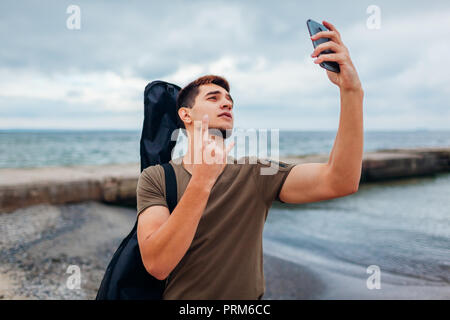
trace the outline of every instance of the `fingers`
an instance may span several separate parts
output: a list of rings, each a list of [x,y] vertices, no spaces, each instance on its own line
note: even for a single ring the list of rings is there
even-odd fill
[[[323,21],[323,25],[328,28],[328,29],[334,31],[340,38],[340,34],[335,26],[331,23],[327,21]]]
[[[207,137],[208,130],[209,120],[209,116],[206,114],[205,114],[202,119],[202,135],[204,138],[206,134]]]
[[[339,32],[335,26],[329,22],[325,21],[323,21],[324,26],[325,26],[330,30],[336,34],[338,39],[341,41],[341,36]]]
[[[340,35],[338,34],[334,31],[321,31],[311,36],[311,40],[315,41],[321,38],[328,38],[335,42],[339,44],[343,44],[341,40]]]
[[[194,164],[196,164],[201,163],[202,159],[202,146],[204,145],[203,140],[202,130],[203,130],[202,126],[202,122],[198,121],[194,121],[194,146],[193,150],[194,154]]]
[[[336,54],[336,53],[334,54],[323,54],[321,55],[315,60],[314,61],[315,64],[319,64],[325,61],[334,61],[338,63],[339,64],[343,64],[345,61],[345,55],[341,53]]]
[[[202,119],[202,121],[199,121],[195,120],[194,123],[194,135],[195,139],[200,139],[201,142],[203,140],[204,132],[205,125],[204,124],[205,119]]]
[[[340,46],[334,42],[329,41],[324,43],[323,43],[316,47],[311,55],[311,57],[315,57],[319,55],[323,51],[328,49],[334,51],[334,53],[340,53],[344,51],[343,47],[341,46]]]
[[[220,160],[222,154],[225,159],[236,143],[233,140],[226,148],[224,153],[224,143],[221,139],[219,144],[215,136],[210,137],[209,126],[209,118],[207,114],[202,117],[201,126],[200,128],[195,127],[198,131],[198,136],[202,138],[199,139],[202,141],[202,148],[197,148],[203,155],[207,154],[207,159],[204,160],[208,164],[213,164],[216,160],[220,164]]]
[[[202,119],[202,137],[204,144],[203,144],[204,146],[210,141],[209,136],[209,116],[206,114],[205,114]]]
[[[348,56],[348,51],[341,39],[341,36],[337,29],[334,25],[327,21],[323,21],[324,26],[330,30],[328,31],[323,31],[319,32],[311,37],[312,41],[322,38],[328,38],[331,40],[321,44],[316,47],[311,55],[313,57],[319,57],[313,63],[319,64],[325,61],[334,61],[340,64],[344,64]],[[328,52],[322,52],[325,50],[329,50],[333,51],[332,53]]]

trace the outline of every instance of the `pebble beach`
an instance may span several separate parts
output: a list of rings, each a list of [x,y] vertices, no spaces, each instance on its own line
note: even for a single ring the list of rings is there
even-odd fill
[[[11,299],[94,300],[105,269],[115,249],[123,238],[131,229],[134,223],[135,211],[131,208],[113,206],[95,202],[87,202],[82,204],[66,205],[39,205],[17,210],[12,214],[0,214],[0,257],[2,262],[0,266],[0,299]],[[287,261],[265,254],[264,259],[264,266],[266,281],[266,292],[263,299],[314,299],[323,289],[321,282],[308,269]],[[67,284],[72,273],[66,273],[71,265],[80,267],[81,277],[80,289],[72,288]],[[288,274],[298,280],[294,283],[285,275]],[[305,290],[298,290],[298,281]]]

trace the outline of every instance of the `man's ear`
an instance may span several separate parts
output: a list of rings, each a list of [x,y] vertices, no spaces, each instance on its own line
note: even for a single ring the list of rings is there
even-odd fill
[[[180,107],[178,111],[178,114],[181,120],[186,123],[191,123],[192,121],[189,110],[191,108],[184,107]]]

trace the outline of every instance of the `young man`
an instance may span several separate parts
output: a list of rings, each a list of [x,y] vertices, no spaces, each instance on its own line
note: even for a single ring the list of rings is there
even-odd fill
[[[263,266],[262,233],[270,206],[274,200],[289,203],[308,203],[345,196],[357,192],[360,178],[363,150],[363,91],[355,68],[337,30],[331,23],[323,22],[330,29],[319,33],[312,38],[328,37],[332,40],[317,47],[313,52],[313,58],[326,49],[331,49],[336,53],[321,55],[314,63],[319,63],[325,60],[338,62],[342,71],[338,74],[327,71],[329,79],[340,88],[341,111],[339,128],[328,163],[313,163],[294,165],[281,162],[277,172],[271,175],[261,175],[261,169],[271,165],[259,160],[255,163],[247,161],[243,164],[228,156],[233,144],[225,147],[226,132],[233,128],[233,101],[230,95],[228,82],[223,78],[215,76],[205,76],[194,81],[181,90],[177,99],[178,115],[188,135],[188,151],[180,161],[170,160],[177,178],[178,204],[170,215],[165,198],[165,183],[163,167],[159,165],[147,167],[140,175],[137,188],[138,230],[138,240],[143,262],[148,272],[160,280],[167,280],[163,299],[261,299],[265,290]],[[220,130],[221,134],[210,134],[211,128]]]

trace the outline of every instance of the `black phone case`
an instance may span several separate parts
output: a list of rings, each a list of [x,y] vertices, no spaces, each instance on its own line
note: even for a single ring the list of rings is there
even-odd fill
[[[310,36],[312,36],[317,33],[321,31],[328,31],[328,29],[323,25],[311,19],[307,19],[307,25],[309,32]],[[333,72],[338,73],[340,72],[340,68],[338,63],[333,61],[325,61],[321,63],[320,62],[320,66],[328,70]],[[320,38],[317,40],[312,41],[314,48],[318,47],[316,46],[331,40],[328,38]],[[319,55],[324,54],[334,53],[334,51],[328,49],[323,51],[317,56],[321,56]]]

